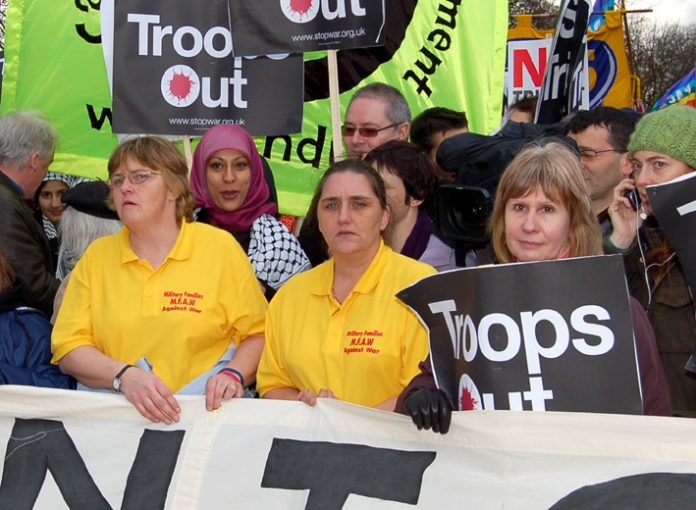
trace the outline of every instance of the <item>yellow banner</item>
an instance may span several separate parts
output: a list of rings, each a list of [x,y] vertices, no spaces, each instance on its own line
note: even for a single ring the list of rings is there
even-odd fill
[[[588,35],[588,51],[590,95],[590,107],[601,104],[618,108],[632,107],[634,103],[633,98],[639,95],[632,92],[632,82],[637,79],[631,75],[625,48],[621,11],[606,12],[606,23],[596,32],[590,31]],[[550,47],[554,29],[537,29],[532,26],[532,16],[522,15],[517,17],[517,26],[508,30],[508,43],[515,41],[516,48],[522,46],[526,40],[535,45],[533,54],[538,55],[538,40],[546,38]],[[537,62],[536,67],[529,68],[530,58],[521,63],[508,62],[508,72],[514,69],[526,71],[536,75],[545,71],[545,62]],[[521,52],[515,52],[508,55],[517,55]]]

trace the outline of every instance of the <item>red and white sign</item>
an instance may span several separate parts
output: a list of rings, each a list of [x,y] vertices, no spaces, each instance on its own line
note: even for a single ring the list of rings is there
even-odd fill
[[[505,85],[508,107],[524,97],[537,95],[542,84],[548,58],[548,54],[552,39],[521,39],[519,40],[512,40],[508,42],[507,56],[508,68]]]

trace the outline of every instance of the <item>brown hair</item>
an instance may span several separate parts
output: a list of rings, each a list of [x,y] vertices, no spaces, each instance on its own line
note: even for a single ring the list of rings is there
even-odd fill
[[[108,164],[109,178],[117,168],[129,158],[135,159],[144,165],[154,170],[161,171],[165,182],[170,191],[176,195],[176,219],[178,223],[183,219],[189,222],[193,221],[193,210],[195,198],[188,181],[188,168],[184,157],[175,145],[163,138],[155,136],[129,138],[118,145],[110,157]],[[110,193],[108,203],[113,208],[112,196]]]
[[[382,171],[388,172],[398,177],[403,183],[406,192],[405,203],[409,204],[411,198],[424,201],[424,205],[428,205],[434,194],[437,187],[437,179],[430,160],[427,155],[415,145],[401,140],[391,140],[373,149],[365,156],[364,161]]]
[[[4,292],[11,288],[14,283],[16,277],[16,273],[0,250],[0,292]]]
[[[547,196],[564,204],[570,213],[570,227],[569,231],[570,257],[576,257],[602,254],[602,241],[598,221],[592,211],[589,197],[578,158],[567,146],[559,142],[550,142],[544,145],[537,144],[526,147],[512,160],[502,175],[497,191],[495,203],[489,226],[493,248],[499,263],[515,262],[515,258],[509,251],[505,241],[505,206],[510,199],[522,197],[540,187]]]
[[[459,112],[446,108],[435,106],[427,109],[421,112],[413,121],[411,126],[410,135],[411,141],[427,154],[434,148],[433,138],[437,134],[443,134],[448,131],[458,129],[468,128],[468,121],[465,112]]]
[[[325,182],[332,175],[345,172],[353,172],[366,177],[383,210],[387,208],[387,197],[384,182],[379,174],[373,167],[362,160],[356,159],[347,159],[331,164],[318,183],[298,236],[304,250],[307,254],[314,267],[329,258],[328,246],[319,230],[317,213],[321,196]]]
[[[316,187],[308,213],[316,217],[316,213],[324,186],[329,177],[335,174],[347,172],[352,172],[366,177],[372,190],[377,197],[382,210],[387,209],[387,196],[384,182],[380,175],[371,165],[360,159],[347,159],[331,164],[321,178]]]

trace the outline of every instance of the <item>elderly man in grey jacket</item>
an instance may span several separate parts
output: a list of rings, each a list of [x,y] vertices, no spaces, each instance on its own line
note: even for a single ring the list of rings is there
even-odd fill
[[[42,227],[35,219],[24,199],[31,199],[46,174],[55,152],[57,137],[55,129],[40,113],[31,111],[9,113],[0,119],[0,248],[16,273],[24,291],[25,305],[44,311],[50,318],[53,306],[53,299],[60,282],[54,277],[50,249]]]

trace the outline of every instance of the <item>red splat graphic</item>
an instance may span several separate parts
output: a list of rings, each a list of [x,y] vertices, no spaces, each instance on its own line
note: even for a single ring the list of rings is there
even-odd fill
[[[476,409],[479,403],[471,394],[467,388],[462,388],[461,401],[461,411],[468,411]]]
[[[307,14],[312,6],[313,0],[290,0],[290,9],[294,12],[300,14]]]
[[[170,94],[171,92],[172,96],[182,100],[188,96],[191,92],[193,84],[192,80],[187,76],[182,73],[174,73],[173,77],[169,84]]]

